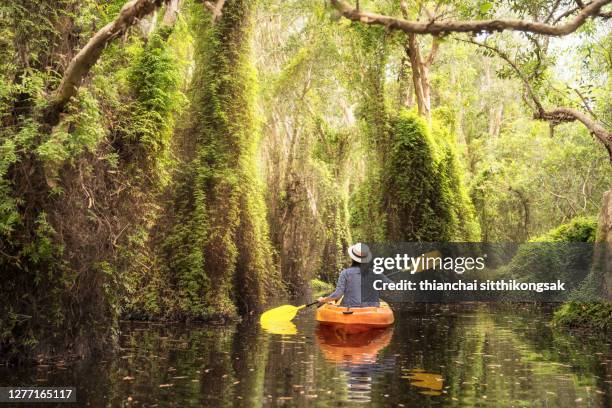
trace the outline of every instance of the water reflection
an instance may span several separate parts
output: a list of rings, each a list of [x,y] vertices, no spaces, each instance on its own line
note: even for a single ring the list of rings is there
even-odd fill
[[[235,326],[170,325],[123,323],[120,341],[122,349],[112,358],[91,360],[72,363],[49,363],[34,367],[13,368],[0,365],[0,385],[77,386],[78,406],[109,407],[175,406],[180,407],[241,407],[266,406],[329,407],[359,405],[362,401],[373,407],[396,406],[544,406],[567,407],[579,406],[608,407],[612,375],[612,355],[609,340],[586,334],[578,336],[550,329],[548,312],[518,308],[512,312],[481,309],[458,310],[447,307],[412,308],[396,311],[396,325],[390,330],[354,336],[318,328],[309,312],[298,315],[293,326],[278,328],[262,328],[257,321],[247,321]]]
[[[268,320],[264,321],[261,321],[260,324],[263,330],[268,333],[272,334],[285,335],[294,335],[298,333],[296,325],[291,321],[279,321]]]
[[[424,390],[419,392],[423,395],[436,396],[441,396],[444,382],[442,375],[438,374],[424,372],[424,370],[416,369],[408,371],[409,374],[401,377],[410,380],[410,385],[416,387],[424,389]]]
[[[360,402],[371,402],[372,383],[377,380],[379,374],[394,371],[394,358],[390,357],[379,360],[377,357],[380,351],[390,344],[393,333],[393,328],[374,330],[353,334],[347,333],[345,329],[341,327],[323,326],[319,325],[316,330],[317,343],[326,360],[337,365],[340,370],[345,374],[347,381],[347,396],[349,401]]]

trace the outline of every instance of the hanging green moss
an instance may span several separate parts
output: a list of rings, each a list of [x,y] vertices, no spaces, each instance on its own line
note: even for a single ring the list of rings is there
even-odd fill
[[[336,282],[338,271],[345,268],[348,264],[346,251],[351,242],[348,201],[349,201],[348,188],[352,156],[351,147],[353,137],[350,132],[334,130],[320,117],[315,122],[315,127],[318,131],[318,138],[313,146],[309,163],[314,171],[318,186],[317,211],[320,215],[320,224],[321,232],[316,249],[322,251],[315,276],[329,282]],[[307,222],[307,228],[314,232],[313,222]],[[312,211],[309,207],[309,218]],[[305,253],[301,255],[305,257],[309,255]]]
[[[260,307],[279,286],[279,274],[273,262],[274,255],[269,240],[263,192],[256,161],[259,140],[258,119],[255,114],[256,78],[252,64],[250,44],[254,1],[241,0],[230,2],[224,7],[223,16],[217,24],[211,25],[200,4],[195,5],[194,15],[196,38],[196,67],[192,88],[192,105],[189,124],[184,132],[185,144],[194,147],[195,155],[188,151],[184,152],[187,159],[175,195],[176,214],[171,231],[163,246],[169,260],[169,279],[177,291],[177,314],[200,318],[231,317],[236,315],[237,310],[247,311]]]
[[[128,126],[126,126],[126,138],[138,147],[137,154],[140,159],[134,163],[139,165],[148,164],[155,174],[164,180],[167,173],[167,168],[170,158],[170,140],[174,126],[174,112],[182,98],[178,87],[180,82],[178,64],[167,42],[168,28],[163,28],[151,35],[147,42],[139,51],[135,57],[135,61],[128,71],[127,76],[131,92],[135,99]]]
[[[434,141],[441,147],[443,155],[440,166],[443,176],[440,181],[445,195],[451,200],[448,203],[452,220],[451,227],[453,229],[452,240],[457,241],[472,242],[479,241],[481,236],[481,231],[474,206],[469,193],[465,180],[466,171],[460,162],[457,151],[456,135],[446,125],[447,121],[440,120],[438,112],[436,109],[431,127]]]
[[[13,6],[0,5],[0,14],[12,16],[0,22],[0,32],[13,39],[13,59],[0,62],[0,265],[5,281],[1,293],[5,301],[0,308],[0,354],[12,357],[88,355],[109,351],[115,342],[123,288],[134,275],[127,273],[127,265],[134,269],[149,255],[145,251],[147,236],[153,225],[153,215],[160,207],[155,205],[167,166],[174,111],[178,98],[178,74],[168,47],[159,35],[154,34],[146,44],[128,37],[126,49],[137,50],[128,58],[122,47],[109,47],[76,97],[70,101],[56,127],[50,128],[37,116],[51,90],[55,88],[71,52],[83,45],[80,32],[88,36],[95,19],[90,6],[71,1],[22,2]],[[11,44],[0,41],[2,50]]]
[[[100,238],[106,231],[100,231],[97,215],[90,209],[94,204],[91,191],[99,186],[92,183],[99,175],[87,161],[105,135],[98,104],[89,92],[84,90],[70,104],[62,121],[52,132],[45,132],[32,121],[24,121],[20,131],[5,140],[5,150],[2,189],[9,199],[3,199],[0,267],[3,271],[2,297],[5,301],[0,308],[0,353],[11,358],[30,358],[34,353],[44,356],[71,353],[83,356],[106,351],[112,343],[118,315],[113,271],[99,267],[110,252]],[[25,184],[22,179],[23,169],[30,169]],[[83,199],[84,191],[89,198],[89,209]],[[95,201],[96,210],[102,207],[100,201]]]
[[[385,227],[386,221],[386,215],[383,210],[382,195],[378,187],[381,181],[382,164],[388,148],[389,134],[389,115],[385,95],[386,66],[388,59],[387,31],[381,27],[366,26],[361,24],[351,24],[354,53],[354,64],[357,69],[348,73],[351,77],[350,82],[358,84],[356,91],[360,96],[360,102],[356,113],[359,120],[359,126],[361,137],[362,154],[367,160],[363,175],[354,174],[356,188],[351,197],[350,216],[351,232],[354,240],[358,241],[383,242],[386,237]]]
[[[468,241],[477,239],[479,235],[473,209],[463,185],[455,156],[450,144],[450,135],[442,128],[436,128],[435,138],[426,122],[412,111],[403,110],[393,119],[390,139],[390,149],[383,164],[381,182],[378,187],[383,210],[386,215],[385,226],[385,238],[391,241]]]
[[[122,274],[122,313],[127,317],[146,319],[161,316],[164,306],[159,294],[164,285],[160,271],[160,258],[156,251],[153,232],[160,219],[162,207],[158,205],[160,195],[169,181],[173,163],[171,156],[171,140],[174,132],[175,116],[180,110],[183,94],[180,89],[180,62],[169,43],[175,27],[162,27],[148,37],[146,42],[138,40],[126,51],[130,65],[116,76],[125,80],[124,93],[129,102],[118,104],[119,124],[116,129],[117,136],[115,144],[119,153],[119,162],[125,167],[132,181],[139,188],[129,202],[131,207],[139,217],[139,223],[134,223],[125,233],[126,239],[119,248],[119,258],[116,263]]]

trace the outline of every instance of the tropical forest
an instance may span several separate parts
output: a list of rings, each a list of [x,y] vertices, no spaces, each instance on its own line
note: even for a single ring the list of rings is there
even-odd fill
[[[8,388],[72,389],[75,406],[112,407],[406,406],[607,407],[612,398],[612,215],[612,4],[605,0],[0,0],[0,391],[0,406],[16,397]],[[367,243],[513,244],[508,265],[496,269],[495,275],[525,281],[557,281],[580,261],[590,265],[576,290],[559,300],[508,302],[397,302],[349,305],[350,272],[368,253]],[[345,330],[329,320],[337,308],[337,319],[357,319],[367,309],[392,318],[383,330]],[[566,262],[548,244],[589,251]],[[265,320],[266,312],[291,314],[287,319]]]

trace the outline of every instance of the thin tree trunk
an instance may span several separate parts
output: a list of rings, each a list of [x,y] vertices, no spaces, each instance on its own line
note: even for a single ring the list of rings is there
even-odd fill
[[[181,4],[181,0],[171,0],[167,3],[163,18],[163,25],[170,27],[174,25],[178,17],[178,14],[180,10]]]
[[[499,103],[498,105],[490,107],[489,112],[489,135],[496,139],[499,136],[501,128],[501,123],[503,115],[503,104]]]
[[[422,75],[423,71],[421,67],[422,63],[422,60],[420,52],[419,44],[414,34],[409,34],[405,49],[408,55],[412,69],[412,78],[419,115],[424,117],[428,117],[427,106],[425,102],[425,97],[423,87]]]

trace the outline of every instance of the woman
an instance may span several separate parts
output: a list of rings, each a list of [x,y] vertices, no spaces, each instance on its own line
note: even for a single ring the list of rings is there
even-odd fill
[[[348,248],[348,254],[353,261],[351,267],[343,270],[340,274],[335,291],[330,295],[326,297],[320,297],[317,302],[324,303],[337,300],[342,298],[340,305],[348,307],[376,307],[380,304],[378,293],[372,286],[373,280],[382,280],[385,282],[393,282],[383,274],[374,276],[367,265],[372,259],[372,255],[369,248],[366,244],[358,243]]]

